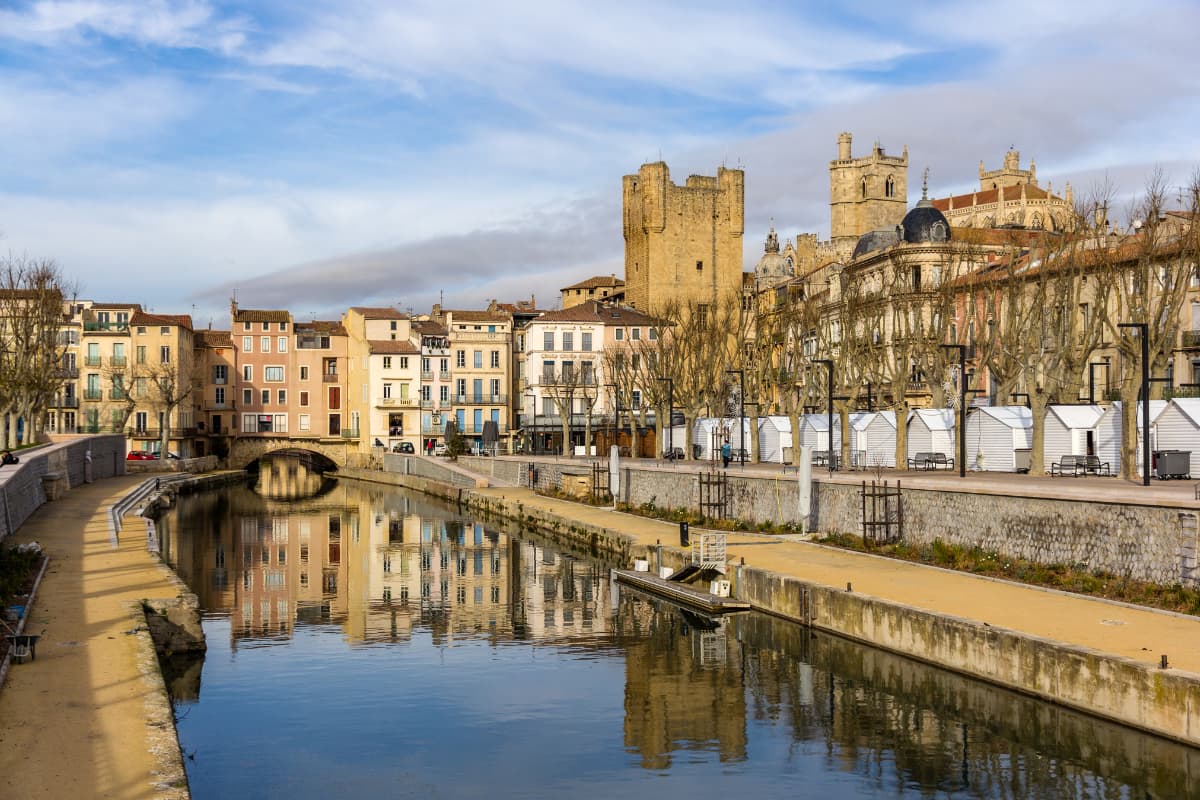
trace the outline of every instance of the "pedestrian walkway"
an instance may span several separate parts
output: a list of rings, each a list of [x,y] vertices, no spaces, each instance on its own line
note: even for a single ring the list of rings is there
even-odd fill
[[[744,558],[746,565],[837,588],[851,584],[854,592],[933,612],[971,620],[1041,638],[1079,646],[1157,667],[1163,654],[1168,655],[1170,667],[1200,674],[1200,619],[979,576],[763,534],[731,533],[728,538],[727,560],[735,564]],[[480,494],[504,498],[572,520],[620,531],[634,537],[640,545],[652,546],[657,542],[679,546],[678,524],[537,495],[526,488],[498,487],[478,490]]]
[[[146,703],[159,700],[152,685],[144,682],[136,638],[128,633],[135,625],[126,604],[145,598],[174,597],[177,593],[169,570],[146,550],[144,526],[128,525],[115,548],[111,541],[107,509],[146,477],[126,476],[80,486],[38,509],[5,544],[38,540],[52,559],[29,617],[27,631],[46,633],[37,645],[37,660],[12,667],[0,695],[0,798],[156,798],[177,796],[181,793],[155,787],[164,764],[179,758],[173,728],[152,724]]]

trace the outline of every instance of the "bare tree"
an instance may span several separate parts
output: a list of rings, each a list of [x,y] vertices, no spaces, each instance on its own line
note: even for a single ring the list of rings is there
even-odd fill
[[[145,377],[154,394],[153,401],[161,415],[162,423],[160,433],[160,452],[164,458],[168,455],[171,430],[171,418],[174,413],[192,393],[195,382],[192,375],[185,373],[177,361],[168,361],[147,367]]]

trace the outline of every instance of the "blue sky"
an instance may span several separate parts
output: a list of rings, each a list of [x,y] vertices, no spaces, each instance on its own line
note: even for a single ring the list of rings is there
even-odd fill
[[[1172,186],[1185,183],[1200,163],[1200,63],[1194,42],[1200,10],[1195,2],[840,3],[724,2],[215,2],[204,0],[0,0],[0,251],[56,260],[86,298],[139,302],[162,313],[194,313],[199,325],[227,326],[231,295],[247,307],[287,307],[300,318],[335,316],[348,305],[392,305],[424,312],[439,296],[458,307],[536,295],[541,306],[554,305],[558,288],[593,274],[623,273],[619,179],[647,160],[666,159],[676,180],[726,164],[746,169],[746,268],[754,264],[771,217],[783,236],[809,231],[828,236],[828,165],[840,130],[854,132],[856,155],[878,140],[891,153],[910,148],[910,203],[918,198],[920,169],[929,166],[933,194],[971,190],[981,158],[994,169],[1010,146],[1037,160],[1039,180],[1084,194],[1106,181],[1127,197],[1159,166]]]

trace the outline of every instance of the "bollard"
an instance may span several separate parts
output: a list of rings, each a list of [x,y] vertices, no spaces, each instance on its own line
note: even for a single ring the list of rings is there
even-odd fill
[[[1166,654],[1162,654],[1160,658],[1160,669],[1169,669],[1168,662],[1168,657]]]
[[[685,521],[679,523],[680,547],[689,547],[689,528],[688,523]]]

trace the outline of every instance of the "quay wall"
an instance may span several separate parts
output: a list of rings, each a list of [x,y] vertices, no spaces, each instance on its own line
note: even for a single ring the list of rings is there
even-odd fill
[[[993,552],[1001,557],[1023,559],[1046,565],[1066,565],[1166,585],[1200,585],[1198,508],[1099,502],[908,487],[902,488],[904,541],[918,546],[941,542]],[[799,513],[799,483],[794,475],[746,476],[733,467],[727,472],[730,516],[747,523],[804,524],[806,529],[823,533],[861,534],[863,518],[861,486],[813,479],[811,512],[806,518]],[[669,467],[653,469],[623,467],[620,476],[620,500],[633,506],[653,504],[657,508],[699,510],[699,473]],[[590,469],[591,461],[576,460],[520,462],[506,459],[463,457],[459,461],[471,470],[504,482],[544,490],[561,488],[563,473]]]
[[[125,438],[119,435],[95,435],[60,438],[40,447],[17,451],[18,464],[0,467],[0,542],[16,530],[42,505],[68,489],[91,481],[125,474]]]
[[[735,570],[735,596],[759,609],[861,642],[1131,726],[1195,746],[1200,746],[1200,675],[1169,669],[1165,670],[1080,647],[994,627],[971,620],[931,612],[742,565]]]

